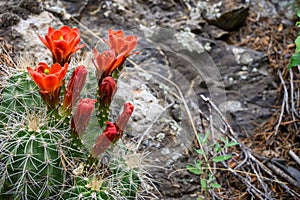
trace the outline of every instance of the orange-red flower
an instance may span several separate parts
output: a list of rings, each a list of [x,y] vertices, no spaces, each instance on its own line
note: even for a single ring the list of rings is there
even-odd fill
[[[67,26],[62,26],[59,30],[55,30],[51,27],[48,28],[48,34],[43,39],[40,35],[39,37],[40,39],[44,44],[51,52],[53,57],[53,63],[59,63],[63,65],[67,62],[69,62],[72,55],[81,48],[85,46],[84,44],[77,46],[79,44],[80,40],[80,34],[78,29],[76,28],[71,28]]]
[[[137,36],[130,35],[125,37],[124,32],[120,30],[116,31],[116,32],[109,28],[108,32],[108,36],[109,40],[108,44],[110,48],[109,50],[105,50],[100,55],[96,49],[94,49],[94,57],[93,62],[95,66],[97,71],[97,75],[100,80],[100,81],[107,76],[111,76],[115,69],[118,69],[122,67],[127,57],[133,54],[132,52],[135,47],[136,47],[137,43]]]
[[[111,50],[107,50],[103,51],[100,55],[96,49],[94,49],[94,56],[96,58],[92,60],[96,68],[97,74],[98,79],[101,80],[106,77],[109,76],[111,76],[113,71],[118,68],[122,66],[125,61],[125,56],[117,57],[115,51]]]
[[[53,64],[51,68],[45,63],[42,62],[38,64],[38,66],[34,69],[27,67],[27,69],[32,78],[39,88],[40,92],[43,93],[50,93],[54,91],[62,85],[65,76],[68,68],[68,63],[66,63],[63,68],[59,63],[57,63]]]
[[[118,56],[124,56],[125,58],[128,57],[136,46],[137,44],[138,37],[133,35],[129,35],[125,37],[124,32],[121,30],[113,31],[115,30],[109,29],[108,30],[109,44],[111,49],[115,51]]]
[[[68,69],[68,63],[66,63],[63,68],[59,63],[57,63],[53,64],[51,68],[45,63],[42,62],[34,69],[27,67],[27,69],[30,75],[33,79],[36,84],[39,88],[39,91],[42,98],[50,109],[55,109],[59,102],[60,90],[61,86],[64,82],[64,78]]]

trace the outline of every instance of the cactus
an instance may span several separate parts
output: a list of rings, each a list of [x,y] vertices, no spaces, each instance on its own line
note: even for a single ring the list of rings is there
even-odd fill
[[[136,169],[129,168],[126,164],[124,160],[118,159],[113,159],[108,166],[103,166],[95,164],[93,165],[87,165],[82,163],[72,172],[74,173],[72,187],[63,192],[63,199],[73,200],[77,199],[86,200],[94,199],[101,200],[101,199],[108,200],[131,199],[135,199],[137,193],[140,186],[141,182],[140,178]]]
[[[112,153],[117,141],[121,138],[127,122],[133,111],[133,105],[127,103],[122,114],[115,122],[110,122],[110,104],[116,89],[116,81],[125,61],[136,44],[137,40],[136,36],[128,39],[123,43],[116,42],[125,39],[120,32],[108,31],[115,41],[111,47],[110,52],[115,63],[111,66],[106,66],[108,71],[104,72],[104,76],[97,81],[95,77],[90,77],[86,89],[94,91],[86,95],[96,96],[97,101],[92,99],[80,99],[80,94],[86,79],[87,72],[84,66],[77,67],[71,76],[69,68],[71,56],[84,45],[75,46],[79,43],[79,29],[64,26],[54,33],[54,29],[50,27],[46,39],[39,37],[52,53],[54,64],[49,66],[45,63],[39,63],[35,69],[27,68],[29,73],[12,71],[1,91],[0,108],[0,170],[1,174],[0,183],[0,199],[32,200],[39,199],[98,199],[135,199],[142,182],[142,178],[136,169],[128,166],[125,159],[120,157],[118,153]],[[92,126],[87,126],[95,106],[98,116],[92,120]],[[92,144],[85,144],[85,136],[93,140]],[[98,60],[103,58],[101,53],[97,59],[97,70],[100,69]],[[125,53],[121,45],[130,45]],[[64,85],[66,77],[70,77],[68,86]],[[104,129],[108,123],[114,131]],[[103,157],[109,157],[110,162],[103,162]],[[96,119],[100,126],[94,127]],[[103,135],[99,135],[99,130],[103,130]],[[94,85],[98,81],[98,89]],[[72,117],[71,110],[75,110]],[[124,152],[128,152],[126,148]]]
[[[1,121],[0,122],[0,127],[3,128],[9,119],[8,117],[13,113],[17,114],[18,113],[25,113],[29,111],[28,109],[33,109],[41,106],[41,99],[40,95],[35,91],[37,91],[37,87],[30,77],[27,72],[18,72],[7,79],[6,87],[3,88],[1,92],[0,117]]]
[[[6,141],[0,149],[2,153],[0,158],[0,162],[6,164],[6,169],[4,175],[6,177],[3,188],[3,195],[7,197],[8,196],[14,199],[44,199],[55,196],[63,185],[65,171],[62,166],[60,160],[61,159],[59,145],[61,142],[61,130],[55,129],[55,127],[51,128],[39,125],[38,119],[36,116],[28,120],[23,116],[11,121],[7,124],[6,133]]]

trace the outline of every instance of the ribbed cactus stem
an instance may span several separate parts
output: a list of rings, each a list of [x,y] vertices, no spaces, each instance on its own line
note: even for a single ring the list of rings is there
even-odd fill
[[[40,199],[56,196],[63,185],[65,172],[60,161],[60,150],[58,146],[59,140],[59,132],[52,132],[48,130],[42,130],[38,132],[25,128],[15,129],[16,127],[11,130],[8,130],[11,134],[7,142],[4,143],[1,149],[2,155],[0,158],[1,163],[5,163],[7,167],[7,171],[4,189],[1,193],[15,199]]]
[[[96,114],[98,121],[100,127],[103,128],[106,126],[106,122],[109,121],[110,104],[105,104],[102,100],[98,94],[97,96],[96,109]]]

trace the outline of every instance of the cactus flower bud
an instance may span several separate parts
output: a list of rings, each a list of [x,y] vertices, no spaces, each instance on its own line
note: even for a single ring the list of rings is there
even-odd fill
[[[106,105],[110,105],[111,102],[114,95],[116,91],[116,82],[112,77],[108,76],[109,77],[105,77],[99,87],[99,97],[100,103]]]
[[[84,86],[86,79],[87,75],[87,71],[84,65],[81,66],[77,67],[73,72],[71,77],[69,81],[66,89],[64,94],[63,107],[64,110],[71,111],[73,106],[75,106],[80,96],[80,92],[81,92]]]
[[[62,65],[70,61],[71,56],[77,51],[86,45],[83,44],[78,46],[77,45],[79,44],[80,40],[80,33],[78,29],[76,28],[71,28],[68,26],[62,26],[59,30],[55,30],[51,27],[48,28],[48,32],[43,39],[40,35],[39,38],[47,48],[51,51],[53,58],[53,63],[59,63]]]
[[[133,112],[134,108],[134,106],[129,102],[125,103],[124,102],[124,106],[123,111],[119,117],[118,118],[116,122],[116,125],[118,132],[123,132],[125,128],[127,123]]]
[[[115,124],[111,122],[106,122],[106,127],[105,129],[101,135],[97,137],[95,144],[93,145],[92,154],[95,157],[97,157],[107,149],[115,138],[117,134],[117,130]]]
[[[96,100],[87,98],[85,99],[80,99],[75,112],[72,119],[71,124],[71,128],[75,136],[82,137],[89,122],[90,118],[91,115],[94,110],[94,107]]]
[[[115,124],[117,131],[117,136],[114,138],[113,143],[116,143],[122,136],[129,119],[133,113],[134,107],[131,103],[128,102],[124,104],[123,112],[121,114],[118,118]]]

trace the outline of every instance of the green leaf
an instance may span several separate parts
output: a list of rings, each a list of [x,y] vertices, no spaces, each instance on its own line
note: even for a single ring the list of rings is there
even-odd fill
[[[213,188],[221,188],[221,185],[220,185],[216,183],[212,183],[209,185]]]
[[[226,140],[221,136],[219,136],[219,139],[224,143],[226,143]],[[227,140],[227,137],[226,138]]]
[[[290,64],[288,65],[288,69],[291,69],[292,67],[297,65],[300,64],[300,53],[295,53],[297,54],[293,54],[291,57]]]
[[[190,165],[187,165],[186,167],[189,172],[194,173],[192,174],[200,175],[202,171],[201,170],[201,169],[195,167]]]
[[[202,139],[200,134],[198,134],[198,140],[200,144],[204,144],[207,143],[209,134],[209,130],[208,132],[205,133],[207,134],[205,134],[203,139]]]
[[[237,142],[231,142],[227,144],[226,143],[225,148],[228,147],[234,146],[240,144]]]
[[[206,180],[201,178],[200,180],[201,188],[205,190],[207,189],[207,185]]]
[[[300,10],[298,10],[296,14],[300,19]]]
[[[300,36],[298,36],[295,41],[296,48],[295,52],[298,53],[300,52]]]
[[[213,159],[214,162],[221,162],[229,159],[233,156],[230,154],[226,154],[228,155],[217,156],[216,155]]]
[[[221,149],[219,143],[216,143],[215,145],[214,152],[218,153]]]
[[[201,155],[205,155],[205,152],[204,151],[200,149],[196,149],[195,151],[199,154]]]

